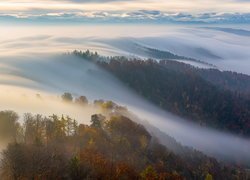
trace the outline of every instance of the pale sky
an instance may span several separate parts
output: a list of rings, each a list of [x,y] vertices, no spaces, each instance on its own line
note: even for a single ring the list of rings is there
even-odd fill
[[[140,10],[138,9],[153,10],[183,12],[202,12],[204,11],[209,12],[213,11],[220,12],[246,12],[250,13],[250,0],[95,0],[93,1],[81,0],[34,0],[5,0],[0,3],[0,10],[5,12],[16,11],[25,11],[35,9],[40,9],[49,10],[47,9],[56,10],[105,10],[103,11],[112,10]]]
[[[208,22],[212,18],[217,21],[225,18],[225,16],[231,20],[241,19],[242,22],[250,19],[250,0],[94,0],[90,1],[86,0],[17,0],[0,0],[0,15],[3,19],[7,17],[24,18],[36,17],[56,18],[60,17],[65,19],[65,14],[67,18],[71,17],[76,19],[80,17],[89,18],[113,18],[117,17],[125,19],[127,18],[134,19],[141,19],[145,18],[150,19],[167,19],[173,20],[177,14],[179,19],[182,15],[181,20],[190,20],[203,21],[208,15]],[[232,17],[232,13],[236,18]],[[194,16],[191,19],[190,15]],[[231,14],[229,18],[229,14]]]

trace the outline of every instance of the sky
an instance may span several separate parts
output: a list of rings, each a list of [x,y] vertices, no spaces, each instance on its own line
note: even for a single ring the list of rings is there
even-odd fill
[[[250,23],[250,0],[180,0],[93,0],[91,1],[83,0],[9,0],[0,1],[0,21],[17,21],[56,22],[125,22],[153,22],[164,23],[168,22],[203,23]]]

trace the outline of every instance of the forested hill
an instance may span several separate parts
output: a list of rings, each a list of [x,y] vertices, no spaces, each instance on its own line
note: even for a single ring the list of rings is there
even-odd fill
[[[166,147],[160,144],[157,139],[142,126],[131,119],[121,114],[127,109],[110,101],[96,100],[93,104],[86,101],[86,97],[82,96],[73,101],[72,97],[69,93],[65,93],[62,97],[65,102],[74,105],[80,106],[83,110],[88,106],[98,108],[97,112],[103,112],[89,116],[90,125],[80,124],[75,120],[67,116],[59,116],[54,115],[47,117],[40,115],[25,114],[21,124],[16,113],[12,111],[0,111],[0,139],[2,143],[7,140],[10,142],[8,146],[2,153],[0,164],[0,177],[4,179],[63,179],[67,180],[88,179],[106,179],[110,180],[123,179],[153,180],[164,179],[182,180],[183,179],[244,179],[246,176],[245,171],[238,167],[219,163],[216,159],[210,158],[199,152],[188,149],[185,155],[180,155],[171,151]]]
[[[226,131],[228,131],[250,137],[250,101],[249,97],[250,87],[250,76],[230,72],[223,72],[211,69],[198,69],[186,64],[174,61],[166,60],[157,61],[151,60],[129,59],[125,57],[100,57],[97,53],[83,52],[79,52],[75,51],[74,54],[97,63],[97,64],[113,74],[128,86],[133,89],[139,94],[160,107],[164,109],[180,116],[196,122],[203,126],[207,126]]]

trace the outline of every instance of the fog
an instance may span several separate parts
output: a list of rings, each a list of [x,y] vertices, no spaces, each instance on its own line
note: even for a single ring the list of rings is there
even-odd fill
[[[196,125],[179,118],[156,107],[135,94],[133,91],[127,88],[113,76],[91,63],[82,59],[69,55],[30,55],[28,56],[20,55],[18,56],[7,56],[1,57],[0,75],[0,106],[1,110],[11,109],[16,111],[20,114],[27,112],[43,114],[44,115],[58,114],[59,115],[64,114],[69,115],[81,122],[88,123],[90,119],[90,115],[97,112],[93,109],[86,109],[63,104],[60,99],[60,95],[65,92],[70,92],[75,96],[86,95],[91,101],[96,99],[113,100],[116,104],[127,106],[129,110],[136,114],[140,118],[147,121],[151,124],[167,134],[171,136],[184,145],[191,146],[209,155],[219,158],[244,162],[250,162],[250,141],[242,138],[202,127]],[[37,94],[41,95],[42,99],[38,98]]]
[[[204,27],[196,25],[190,26],[157,25],[153,26],[147,25],[141,25],[137,26],[129,25],[119,25],[121,26],[110,25],[54,26],[33,26],[29,25],[25,26],[17,25],[10,26],[2,25],[0,31],[0,52],[2,56],[16,55],[20,55],[48,53],[62,53],[72,51],[76,49],[83,50],[89,49],[98,52],[103,55],[115,55],[138,56],[148,58],[137,48],[135,52],[134,43],[143,47],[148,47],[173,53],[179,55],[194,58],[214,65],[221,70],[230,70],[250,74],[250,35],[249,37],[250,26],[245,25],[229,26],[230,25],[220,27],[216,26]]]
[[[41,114],[45,116],[50,116],[54,114],[59,116],[64,115],[68,115],[73,118],[78,120],[83,123],[88,124],[90,123],[90,116],[96,113],[101,112],[101,110],[92,106],[81,106],[69,103],[62,102],[61,96],[54,94],[49,94],[46,92],[24,88],[21,88],[13,86],[4,86],[0,85],[1,91],[0,100],[1,98],[0,106],[0,110],[13,110],[19,114],[21,122],[24,113]]]

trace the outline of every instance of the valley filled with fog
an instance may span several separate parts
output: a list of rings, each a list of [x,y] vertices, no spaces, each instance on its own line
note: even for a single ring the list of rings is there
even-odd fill
[[[233,26],[209,26],[189,25],[185,26],[161,25],[151,26],[143,25],[139,26],[127,25],[115,26],[117,25],[98,25],[60,26],[35,26],[29,25],[20,27],[17,25],[12,26],[5,26],[0,30],[1,36],[0,51],[2,56],[18,54],[28,55],[33,54],[63,53],[75,50],[84,50],[88,49],[92,51],[96,51],[100,54],[105,55],[121,55],[141,57],[145,58],[150,57],[149,53],[145,52],[145,48],[150,48],[172,53],[178,55],[196,59],[214,65],[220,69],[225,70],[230,70],[250,74],[249,59],[250,55],[249,51],[250,27],[245,25]]]
[[[49,115],[53,113],[60,115],[65,113],[81,122],[93,113],[93,109],[84,110],[66,105],[59,101],[61,93],[70,92],[76,97],[82,95],[86,96],[91,100],[98,99],[111,100],[126,107],[140,118],[147,121],[154,126],[171,136],[184,145],[191,146],[209,155],[216,157],[223,157],[230,160],[237,156],[238,160],[250,161],[250,143],[248,139],[206,128],[186,121],[162,110],[148,102],[126,86],[115,77],[94,64],[66,53],[76,50],[88,50],[95,51],[104,56],[122,56],[146,58],[157,58],[149,52],[155,49],[165,53],[171,53],[180,57],[186,57],[191,59],[175,59],[190,64],[194,63],[197,67],[214,68],[236,71],[241,73],[250,74],[250,29],[245,26],[243,31],[235,27],[205,27],[189,26],[185,27],[171,26],[141,26],[137,27],[131,26],[122,26],[116,27],[111,26],[70,26],[48,26],[44,27],[30,26],[15,28],[6,26],[0,29],[1,38],[0,47],[0,106],[2,110],[8,109],[16,111],[21,114],[28,112]]]

